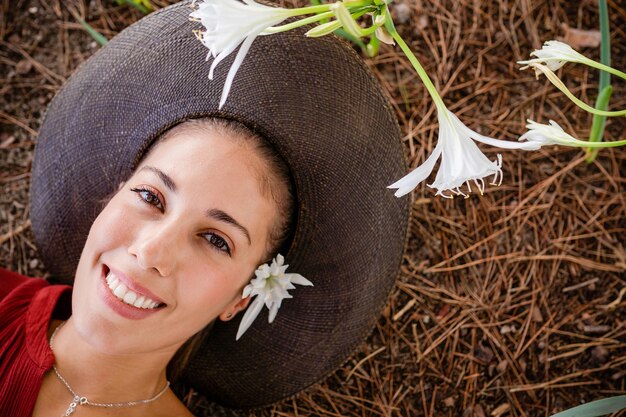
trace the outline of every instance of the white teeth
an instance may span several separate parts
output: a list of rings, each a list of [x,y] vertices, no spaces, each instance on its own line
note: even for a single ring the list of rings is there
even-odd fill
[[[129,290],[126,294],[123,299],[124,302],[128,304],[134,305],[134,302],[137,297],[137,294],[132,291]]]
[[[110,271],[106,277],[107,285],[114,295],[119,299],[125,303],[139,308],[150,309],[157,307],[159,303],[149,298],[142,295],[141,296],[129,289]]]
[[[142,308],[152,308],[152,303],[154,302],[150,299],[146,297],[142,305]]]
[[[139,308],[142,307],[143,302],[145,301],[145,297],[143,296],[141,296],[135,300],[133,304],[134,306]]]
[[[109,274],[108,276],[107,274],[106,280],[109,287],[113,292],[118,285],[119,283],[119,281],[113,274]]]
[[[118,298],[123,299],[123,298],[127,291],[127,288],[123,283],[118,286],[117,287],[113,292]]]

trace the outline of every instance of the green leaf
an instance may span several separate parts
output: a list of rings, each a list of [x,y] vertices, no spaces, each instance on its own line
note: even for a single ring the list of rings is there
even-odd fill
[[[611,66],[610,35],[608,9],[607,0],[598,0],[599,11],[601,40],[601,63],[607,66]],[[596,103],[596,108],[603,110],[607,110],[612,90],[610,83],[610,74],[604,71],[600,71],[599,82],[599,94]],[[606,121],[606,117],[595,115],[593,117],[589,141],[594,142],[601,142],[603,138]],[[586,163],[592,163],[597,156],[599,149],[587,148]]]
[[[601,116],[597,114],[593,116],[589,139],[590,142],[601,142],[604,133],[606,121],[606,116]],[[596,108],[600,110],[607,110],[609,102],[613,89],[611,85],[607,85],[604,89],[601,90],[596,102]],[[589,164],[594,161],[599,150],[598,148],[587,148],[587,155],[586,160]]]
[[[616,412],[626,408],[626,395],[611,397],[595,401],[572,408],[553,415],[552,417],[592,417],[601,416]]]
[[[107,44],[108,42],[107,38],[101,34],[86,22],[82,19],[77,17],[76,18],[81,25],[92,37],[95,40],[101,45],[103,46]]]

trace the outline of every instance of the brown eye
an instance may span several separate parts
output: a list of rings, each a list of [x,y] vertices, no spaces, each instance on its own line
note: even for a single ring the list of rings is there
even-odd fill
[[[226,253],[230,256],[231,252],[230,248],[226,240],[217,234],[212,232],[204,234],[205,239],[217,250]]]
[[[131,188],[131,191],[135,192],[143,202],[156,208],[161,211],[165,210],[164,209],[163,204],[156,192],[151,190],[147,188]]]

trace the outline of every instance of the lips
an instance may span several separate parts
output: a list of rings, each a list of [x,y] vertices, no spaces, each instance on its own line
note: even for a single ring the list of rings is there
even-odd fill
[[[127,304],[138,308],[149,309],[153,309],[162,304],[149,297],[137,293],[127,287],[113,272],[109,272],[106,277],[106,281],[108,286],[111,291],[118,299]]]
[[[134,319],[140,319],[148,316],[167,306],[161,299],[146,288],[134,281],[122,272],[103,265],[103,281],[99,291],[105,302],[109,307],[120,315],[127,318]]]

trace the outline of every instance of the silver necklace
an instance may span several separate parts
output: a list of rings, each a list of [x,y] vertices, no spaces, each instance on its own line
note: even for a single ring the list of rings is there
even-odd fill
[[[87,405],[96,407],[115,408],[120,408],[136,406],[152,402],[158,399],[165,393],[171,383],[167,380],[165,387],[158,393],[154,397],[147,399],[118,403],[98,403],[89,401],[86,397],[80,395],[75,392],[63,376],[59,372],[56,366],[53,363],[53,369],[56,375],[69,391],[72,394],[73,398],[63,417],[68,417],[74,412],[79,405]],[[50,339],[50,346],[52,350],[52,345],[57,332],[66,322],[62,322],[54,331]]]

